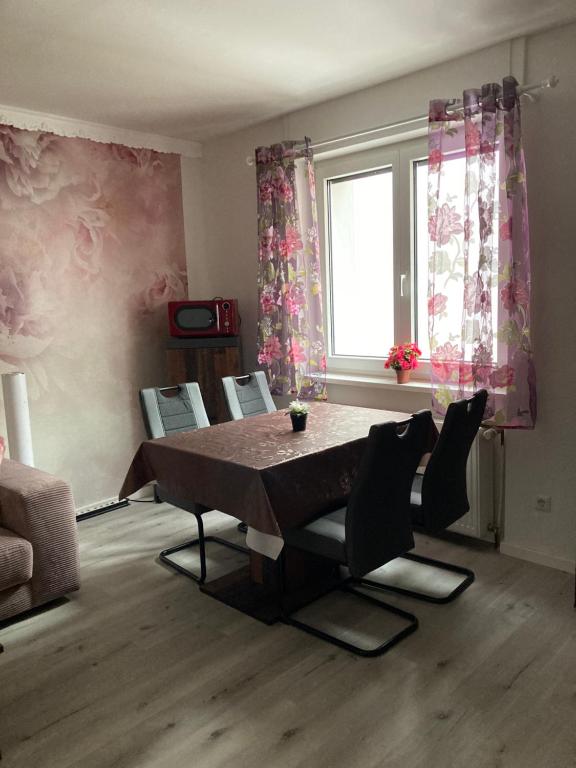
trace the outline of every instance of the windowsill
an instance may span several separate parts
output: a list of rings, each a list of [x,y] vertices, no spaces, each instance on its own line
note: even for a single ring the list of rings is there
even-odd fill
[[[346,386],[369,387],[382,387],[392,389],[396,389],[410,392],[429,393],[431,390],[430,382],[425,380],[413,380],[407,383],[399,384],[394,378],[390,377],[375,376],[347,373],[335,373],[327,372],[325,381],[329,384],[336,384]]]

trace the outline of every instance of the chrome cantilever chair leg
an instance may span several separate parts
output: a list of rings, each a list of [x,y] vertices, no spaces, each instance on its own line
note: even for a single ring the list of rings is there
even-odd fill
[[[198,527],[198,537],[182,544],[171,547],[160,552],[159,557],[160,561],[180,573],[200,584],[205,582],[207,573],[206,562],[206,543],[215,543],[245,554],[249,554],[249,549],[242,546],[216,536],[205,536],[203,523],[201,514],[192,512],[196,519]],[[200,562],[200,575],[186,568],[170,558],[172,554],[195,546],[199,546]]]
[[[394,584],[389,585],[384,582],[376,581],[369,579],[361,579],[360,583],[365,586],[381,591],[388,591],[393,592],[419,600],[436,604],[445,604],[454,600],[474,582],[475,578],[474,572],[466,568],[412,553],[406,553],[400,558],[409,560],[463,576],[463,580],[452,590],[447,594],[438,596],[405,588]]]

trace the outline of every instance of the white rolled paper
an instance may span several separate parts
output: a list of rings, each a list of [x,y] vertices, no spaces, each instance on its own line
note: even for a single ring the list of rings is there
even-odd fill
[[[25,373],[17,373],[2,374],[2,384],[8,443],[10,458],[26,465],[34,466],[30,418]]]

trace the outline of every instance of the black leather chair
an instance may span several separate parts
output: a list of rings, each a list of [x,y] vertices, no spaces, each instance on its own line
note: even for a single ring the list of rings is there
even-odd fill
[[[364,600],[404,619],[408,622],[400,631],[375,648],[367,649],[357,646],[288,615],[283,616],[285,622],[343,648],[363,656],[375,656],[384,653],[417,629],[418,621],[415,616],[354,589],[353,585],[360,582],[363,576],[412,548],[414,543],[409,514],[411,484],[420,459],[426,449],[431,415],[423,412],[402,423],[391,422],[371,427],[366,448],[346,507],[333,511],[300,528],[284,532],[286,544],[328,559],[349,569],[350,577],[338,587],[352,592]]]
[[[410,508],[411,520],[415,530],[431,534],[443,531],[468,512],[470,508],[467,493],[466,470],[469,453],[483,418],[488,395],[487,390],[480,390],[471,398],[451,403],[448,407],[441,431],[423,475],[416,473],[412,485]],[[446,603],[452,601],[473,583],[475,576],[471,570],[412,553],[405,553],[404,558],[439,569],[452,572],[464,576],[463,580],[447,594],[438,596],[409,589],[397,584],[387,586],[384,575],[383,581],[362,579],[364,585],[395,592],[433,603]],[[425,411],[426,418],[432,419],[430,411]]]
[[[185,431],[190,431],[210,426],[198,385],[195,381],[171,387],[157,388],[148,388],[140,391],[140,401],[148,437],[154,439]],[[206,580],[207,573],[205,544],[209,541],[243,553],[250,552],[247,548],[216,536],[205,536],[202,515],[211,510],[201,505],[176,497],[160,486],[155,486],[155,499],[186,510],[195,516],[198,528],[198,537],[160,552],[159,558],[163,563],[200,584]],[[171,554],[195,546],[199,546],[200,564],[200,576],[170,558]]]

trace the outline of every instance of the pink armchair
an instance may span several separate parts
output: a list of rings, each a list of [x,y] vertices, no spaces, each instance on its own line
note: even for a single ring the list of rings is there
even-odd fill
[[[71,490],[67,483],[41,471],[11,460],[4,460],[0,465],[0,621],[60,597],[79,588],[79,562],[77,528]]]

